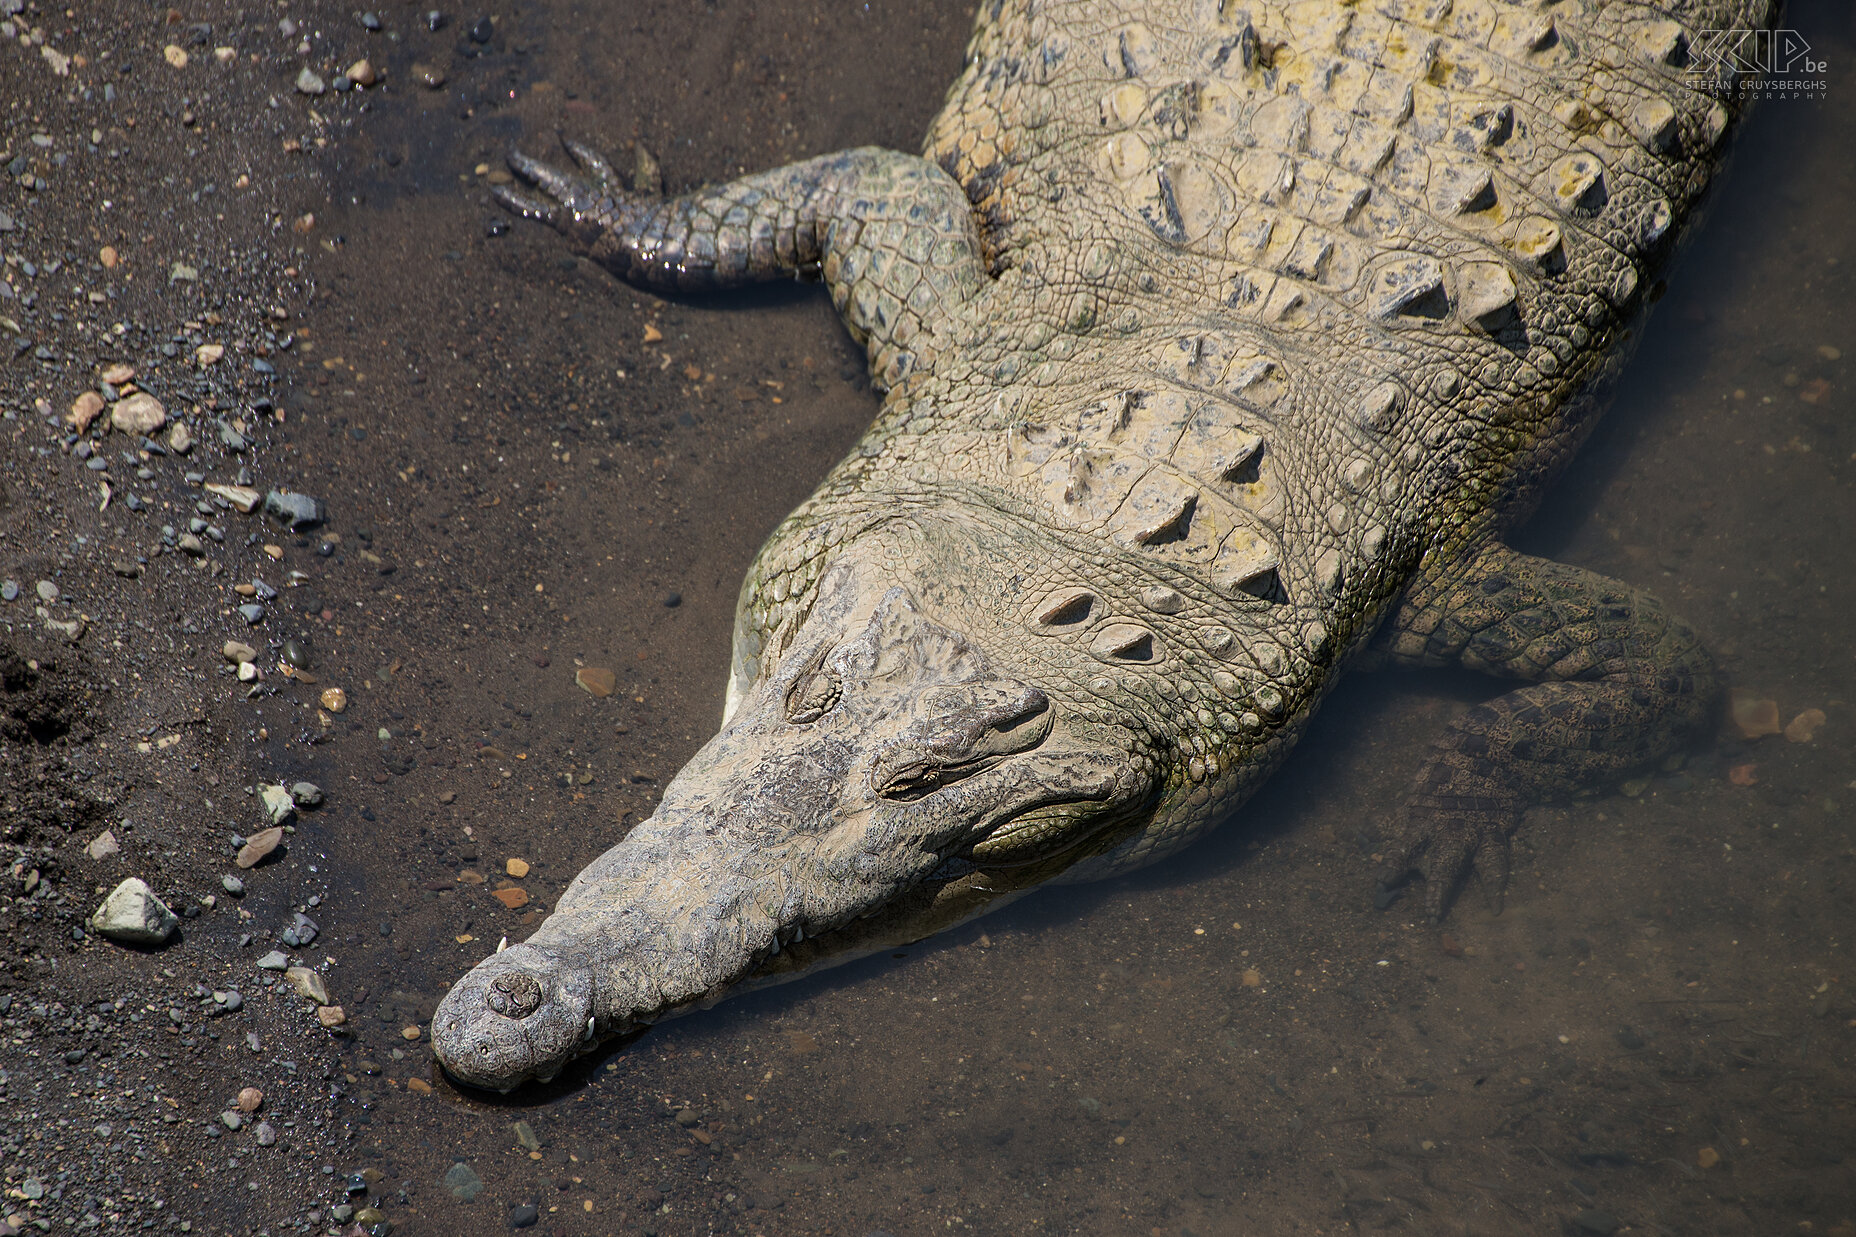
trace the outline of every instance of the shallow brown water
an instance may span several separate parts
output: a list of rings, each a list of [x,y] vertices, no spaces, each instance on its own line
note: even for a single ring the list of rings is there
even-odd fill
[[[302,1048],[333,1066],[322,1144],[303,1136],[302,1161],[382,1170],[381,1204],[400,1232],[500,1233],[523,1203],[554,1233],[1530,1233],[1602,1231],[1599,1211],[1634,1233],[1856,1233],[1856,1013],[1845,956],[1856,873],[1856,601],[1850,201],[1856,201],[1856,47],[1846,9],[1797,4],[1788,17],[1832,65],[1827,100],[1774,99],[1755,109],[1704,223],[1680,258],[1609,418],[1519,544],[1652,588],[1701,630],[1740,687],[1829,718],[1810,743],[1733,731],[1646,786],[1533,812],[1517,841],[1517,881],[1499,918],[1467,898],[1441,931],[1371,901],[1379,823],[1440,726],[1491,687],[1470,677],[1359,676],[1339,689],[1287,768],[1216,837],[1154,870],[1098,886],[1045,892],[946,937],[675,1021],[584,1063],[552,1085],[499,1100],[454,1091],[401,1033],[504,933],[518,938],[712,731],[718,719],[736,587],[761,540],[856,439],[876,409],[861,363],[817,288],[671,303],[621,287],[536,226],[497,231],[484,181],[509,143],[545,153],[557,126],[618,152],[643,139],[675,188],[854,144],[914,148],[961,61],[968,6],[666,3],[530,5],[503,15],[483,55],[459,54],[460,22],[433,36],[396,10],[390,82],[423,57],[448,67],[443,91],[396,90],[336,109],[303,266],[317,289],[281,385],[287,432],[271,459],[330,500],[341,563],[313,564],[331,618],[297,618],[356,702],[318,746],[307,691],[239,707],[227,744],[269,731],[264,765],[329,786],[331,806],[301,822],[290,886],[266,895],[281,907],[315,888],[353,1035]],[[256,1228],[340,1200],[313,1172],[249,1210],[229,1194],[204,1214]],[[531,906],[510,912],[487,896],[508,857],[525,859]],[[440,1180],[460,1160],[486,1183],[476,1202],[454,1201]],[[577,665],[612,668],[619,690],[598,700],[574,686]]]

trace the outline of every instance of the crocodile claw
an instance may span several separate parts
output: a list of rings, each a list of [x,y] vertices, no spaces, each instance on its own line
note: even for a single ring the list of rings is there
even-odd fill
[[[1382,905],[1390,905],[1383,895],[1400,888],[1417,876],[1424,881],[1426,915],[1434,923],[1441,922],[1448,914],[1461,887],[1472,873],[1477,877],[1493,914],[1500,914],[1512,868],[1509,828],[1502,820],[1486,817],[1450,816],[1413,811],[1407,821],[1400,840],[1378,882]]]
[[[564,142],[570,153],[593,173],[592,181],[511,149],[505,159],[514,174],[543,193],[549,201],[500,187],[492,192],[498,203],[523,217],[540,220],[584,246],[591,246],[599,236],[620,221],[626,202],[611,180],[611,168],[596,154],[578,143]]]

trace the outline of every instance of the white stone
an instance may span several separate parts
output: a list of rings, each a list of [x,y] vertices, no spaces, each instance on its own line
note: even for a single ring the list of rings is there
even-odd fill
[[[92,929],[107,938],[129,944],[158,945],[166,941],[178,927],[178,918],[142,879],[130,877],[119,884],[93,914],[89,922]]]

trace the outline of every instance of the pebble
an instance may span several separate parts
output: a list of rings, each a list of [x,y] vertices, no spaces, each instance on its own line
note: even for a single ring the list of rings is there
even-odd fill
[[[39,580],[35,587],[36,594],[40,600],[48,604],[57,602],[60,596],[60,591],[54,583],[48,580]]]
[[[487,44],[494,35],[494,22],[489,16],[482,16],[470,28],[468,34],[471,41],[480,44]]]
[[[256,1126],[255,1137],[258,1144],[266,1147],[274,1145],[277,1140],[277,1130],[267,1121],[262,1121]]]
[[[163,56],[167,63],[177,69],[184,69],[189,62],[189,55],[184,49],[175,44],[167,44],[163,50]]]
[[[410,1042],[420,1040],[422,1032],[418,1026],[410,1025],[402,1028],[401,1035],[402,1039]]]
[[[1716,1167],[1721,1161],[1722,1156],[1712,1147],[1704,1146],[1697,1152],[1697,1165],[1704,1170]]]
[[[216,343],[200,344],[195,351],[195,360],[197,365],[204,368],[215,364],[223,358],[225,350],[225,345]]]
[[[530,1227],[537,1223],[539,1215],[538,1208],[532,1204],[521,1204],[512,1209],[509,1215],[509,1223],[512,1228],[519,1229]]]
[[[266,606],[256,602],[242,604],[237,607],[238,612],[248,624],[254,626],[262,622],[267,613]]]
[[[340,688],[328,688],[323,691],[320,696],[321,707],[331,713],[342,713],[347,708],[347,697],[345,691]]]
[[[293,797],[288,789],[281,785],[266,784],[260,787],[260,800],[265,813],[273,825],[282,825],[295,817],[295,806]]]
[[[321,806],[325,800],[325,794],[319,786],[305,781],[299,781],[290,786],[289,793],[295,805],[303,809],[313,809]]]
[[[347,69],[346,76],[357,86],[365,88],[373,86],[378,80],[378,75],[376,70],[369,60],[363,59],[357,61]]]
[[[519,909],[528,904],[529,896],[526,891],[517,886],[493,891],[492,895],[508,909],[513,910]]]
[[[221,1121],[228,1130],[237,1131],[243,1123],[243,1118],[237,1111],[229,1110],[221,1113]]]
[[[287,639],[282,646],[280,653],[282,660],[295,669],[304,670],[310,669],[312,660],[308,644],[296,639]]]
[[[203,487],[207,492],[226,499],[241,513],[250,513],[258,504],[262,497],[258,491],[250,487],[217,483],[208,483]]]
[[[1812,708],[1801,712],[1784,727],[1783,734],[1788,741],[1800,743],[1812,741],[1818,729],[1826,723],[1828,717],[1822,709]]]
[[[260,969],[274,971],[283,971],[288,969],[289,965],[288,957],[282,951],[272,950],[257,960],[256,966]]]
[[[263,507],[265,513],[290,527],[293,532],[317,527],[325,522],[326,510],[322,501],[309,495],[287,490],[272,490],[265,495]]]
[[[345,1010],[341,1005],[323,1005],[316,1010],[318,1022],[325,1028],[332,1028],[344,1025],[347,1020]]]
[[[120,883],[91,916],[89,924],[93,930],[110,939],[129,944],[158,945],[164,943],[178,927],[178,918],[141,878],[131,877]]]
[[[1731,693],[1731,713],[1735,724],[1745,739],[1753,739],[1782,732],[1776,700],[1759,698],[1752,692],[1743,688],[1734,688]]]
[[[442,1177],[442,1184],[456,1200],[467,1203],[473,1202],[485,1187],[483,1181],[468,1164],[460,1161],[453,1164]]]
[[[133,379],[136,375],[136,371],[133,366],[126,363],[115,363],[104,369],[99,378],[104,384],[115,387],[120,387]]]
[[[411,66],[410,75],[415,82],[429,89],[438,90],[445,84],[446,76],[442,69],[422,62],[416,62]]]
[[[239,664],[249,663],[255,661],[257,654],[256,650],[251,646],[242,642],[231,640],[227,640],[222,647],[222,656],[228,661]]]
[[[247,662],[238,665],[236,676],[240,682],[249,683],[257,680],[261,675],[255,663]]]
[[[105,405],[101,396],[94,391],[85,391],[77,397],[65,419],[78,433],[86,433],[92,422],[103,412]]]
[[[234,862],[242,869],[250,869],[271,854],[282,843],[283,831],[281,827],[273,826],[250,836],[241,847]]]
[[[244,881],[237,877],[229,874],[222,877],[221,883],[222,887],[227,894],[236,897],[242,896],[245,891]]]
[[[236,1106],[239,1111],[247,1114],[257,1112],[263,1106],[264,1094],[261,1089],[249,1086],[241,1089],[237,1097]]]
[[[169,448],[179,454],[186,454],[190,452],[194,444],[191,432],[184,422],[176,422],[167,435]]]
[[[198,536],[190,532],[179,537],[176,544],[178,549],[194,557],[202,557],[205,553],[204,544]]]
[[[88,844],[86,851],[93,860],[100,860],[118,854],[121,848],[112,831],[106,830]]]
[[[603,698],[611,695],[616,688],[616,675],[611,669],[597,667],[587,667],[577,670],[575,677],[576,684],[596,698]]]
[[[329,1004],[329,998],[323,978],[315,971],[306,967],[290,967],[284,973],[286,979],[299,994],[321,1006]]]
[[[164,406],[157,399],[145,392],[137,392],[116,402],[110,412],[111,424],[118,430],[126,433],[145,436],[152,433],[166,423],[167,417]]]
[[[327,86],[322,78],[309,68],[305,66],[300,72],[295,80],[295,88],[301,93],[312,96],[323,94]]]
[[[517,1121],[512,1124],[511,1129],[520,1145],[526,1150],[531,1151],[541,1150],[542,1144],[531,1125],[525,1121]]]
[[[422,1079],[414,1077],[407,1080],[406,1085],[408,1090],[417,1094],[426,1095],[432,1094],[433,1090],[431,1084]]]
[[[688,1108],[683,1108],[675,1114],[676,1123],[683,1128],[690,1128],[699,1124],[701,1119],[699,1114],[695,1110]]]
[[[511,857],[506,862],[505,868],[507,875],[517,878],[525,877],[530,872],[530,866],[527,861],[520,858]]]
[[[0,584],[0,600],[7,602],[15,601],[19,596],[21,589],[17,581],[9,579]]]
[[[682,598],[679,592],[673,591],[665,594],[662,600],[662,604],[667,608],[675,608],[681,605]]]

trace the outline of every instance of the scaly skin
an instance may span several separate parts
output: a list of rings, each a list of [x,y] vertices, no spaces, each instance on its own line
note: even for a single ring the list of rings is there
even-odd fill
[[[656,814],[581,874],[531,941],[485,959],[440,1004],[433,1045],[456,1078],[500,1090],[552,1072],[587,1044],[754,982],[929,933],[1045,881],[1087,879],[1155,860],[1227,815],[1281,760],[1340,671],[1353,661],[1469,666],[1526,683],[1467,714],[1439,744],[1403,812],[1389,882],[1422,876],[1434,916],[1472,870],[1500,890],[1510,834],[1525,806],[1661,759],[1705,717],[1716,687],[1713,665],[1690,631],[1629,586],[1515,553],[1500,542],[1589,430],[1651,277],[1714,168],[1733,114],[1683,75],[1694,31],[1767,21],[1763,3],[1509,5],[1482,0],[1372,0],[1358,4],[994,0],[920,159],[872,148],[834,154],[667,200],[627,191],[593,152],[569,146],[589,178],[510,156],[537,194],[500,192],[506,206],[552,224],[619,276],[645,287],[712,290],[779,276],[821,275],[887,396],[866,440],[770,538],[743,584],[724,728],[670,785]]]

